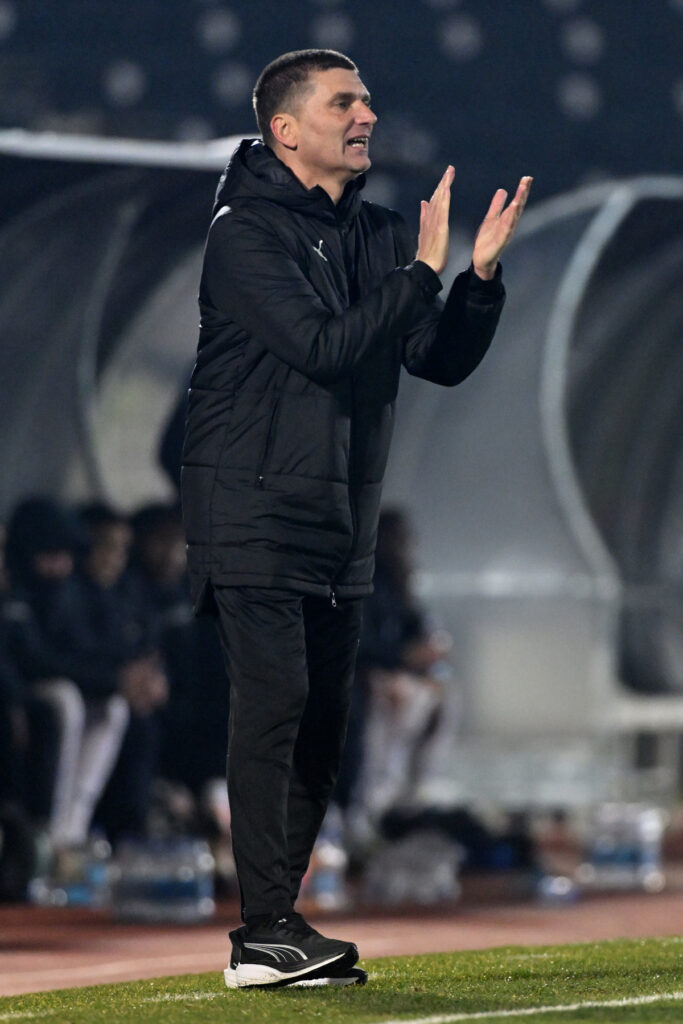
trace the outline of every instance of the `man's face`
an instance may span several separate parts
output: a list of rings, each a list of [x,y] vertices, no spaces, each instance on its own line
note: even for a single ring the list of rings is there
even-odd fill
[[[74,566],[74,558],[72,552],[66,549],[38,551],[32,556],[32,567],[35,574],[43,579],[51,581],[60,581],[65,579],[72,573]]]
[[[322,180],[332,178],[344,183],[370,168],[369,150],[370,136],[377,118],[369,106],[370,97],[357,73],[347,69],[335,68],[311,73],[306,91],[294,110],[297,161],[314,176]]]
[[[105,589],[114,586],[126,568],[132,537],[132,531],[126,523],[110,523],[100,525],[93,530],[92,544],[86,560],[86,572],[97,585]]]

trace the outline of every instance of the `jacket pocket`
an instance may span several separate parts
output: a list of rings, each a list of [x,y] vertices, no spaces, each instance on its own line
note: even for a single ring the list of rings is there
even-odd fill
[[[261,489],[264,485],[264,476],[267,469],[270,457],[272,451],[281,402],[281,398],[279,394],[274,401],[266,433],[265,440],[257,466],[255,485]]]

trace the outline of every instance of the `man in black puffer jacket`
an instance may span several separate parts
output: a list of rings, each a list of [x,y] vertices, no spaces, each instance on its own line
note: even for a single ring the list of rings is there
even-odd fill
[[[360,199],[375,116],[354,63],[335,51],[301,51],[278,58],[260,75],[253,98],[263,141],[243,140],[220,182],[206,248],[200,292],[201,325],[198,352],[190,390],[182,474],[183,507],[195,609],[217,613],[231,690],[228,780],[233,820],[233,842],[246,926],[233,933],[233,958],[225,976],[229,986],[290,982],[319,973],[343,976],[356,957],[354,945],[321,938],[292,909],[334,783],[342,747],[360,625],[360,598],[370,592],[382,482],[390,443],[400,369],[442,385],[456,385],[474,370],[489,347],[504,300],[498,257],[511,236],[532,182],[524,178],[507,209],[505,192],[498,190],[476,239],[471,268],[457,278],[444,305],[436,298],[448,251],[448,213],[453,167],[447,169],[430,202],[422,204],[417,258],[406,226],[398,214]]]

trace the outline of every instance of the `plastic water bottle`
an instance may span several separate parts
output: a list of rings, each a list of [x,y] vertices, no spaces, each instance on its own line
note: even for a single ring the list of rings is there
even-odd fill
[[[206,842],[195,838],[178,838],[123,842],[117,850],[112,902],[113,913],[116,919],[152,923],[198,923],[209,919],[215,913],[214,886],[214,859]]]
[[[331,805],[327,812],[312,854],[310,865],[303,882],[301,896],[304,901],[309,902],[317,909],[326,910],[344,909],[349,901],[346,880],[348,858],[343,841],[343,817],[338,807]]]
[[[605,803],[595,809],[584,857],[576,872],[576,880],[582,887],[623,890],[642,889],[649,892],[661,891],[665,884],[661,850],[663,833],[667,822],[666,814],[659,808],[637,803]]]
[[[52,866],[42,875],[29,882],[28,895],[30,902],[43,906],[74,906],[100,908],[108,905],[111,895],[111,846],[103,836],[93,834],[84,845],[61,850],[56,854]]]
[[[575,902],[579,896],[579,888],[573,879],[565,875],[542,873],[538,878],[535,887],[536,896],[542,902],[546,904],[558,905]]]

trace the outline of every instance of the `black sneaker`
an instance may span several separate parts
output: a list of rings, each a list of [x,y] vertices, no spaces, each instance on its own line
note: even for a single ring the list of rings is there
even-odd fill
[[[224,971],[226,985],[230,988],[266,985],[321,984],[364,984],[368,976],[360,969],[350,972],[359,957],[355,944],[324,937],[309,925],[299,913],[292,912],[278,920],[250,928],[243,926],[230,933],[232,952],[230,964]]]

